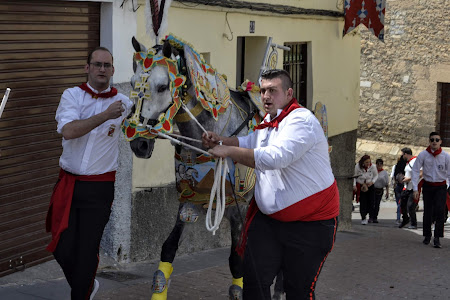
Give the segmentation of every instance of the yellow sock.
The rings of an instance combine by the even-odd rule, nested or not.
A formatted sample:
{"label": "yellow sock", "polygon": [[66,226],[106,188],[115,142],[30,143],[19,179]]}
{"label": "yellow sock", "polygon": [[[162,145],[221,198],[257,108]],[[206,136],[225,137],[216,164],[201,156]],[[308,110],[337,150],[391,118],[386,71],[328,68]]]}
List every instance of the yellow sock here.
{"label": "yellow sock", "polygon": [[173,270],[172,264],[167,262],[160,262],[159,265],[158,270],[160,270],[163,272],[164,276],[166,279],[166,287],[163,292],[159,293],[153,293],[151,299],[152,300],[166,300],[167,298],[167,292],[170,275],[172,274]]}
{"label": "yellow sock", "polygon": [[243,277],[239,277],[241,278],[233,278],[232,283],[234,285],[236,285],[242,288],[243,288]]}
{"label": "yellow sock", "polygon": [[170,277],[173,271],[173,268],[171,263],[167,262],[164,262],[160,261],[158,269],[161,270],[164,274],[167,281]]}

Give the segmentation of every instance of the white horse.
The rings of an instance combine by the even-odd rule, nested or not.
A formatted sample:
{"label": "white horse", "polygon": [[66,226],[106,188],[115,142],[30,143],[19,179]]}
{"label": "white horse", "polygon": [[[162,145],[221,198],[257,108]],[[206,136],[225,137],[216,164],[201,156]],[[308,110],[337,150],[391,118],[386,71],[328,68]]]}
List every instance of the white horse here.
{"label": "white horse", "polygon": [[[134,115],[124,121],[123,130],[136,156],[142,158],[149,158],[152,153],[155,138],[160,133],[171,133],[176,124],[181,135],[193,139],[185,141],[185,145],[176,147],[176,159],[177,187],[183,199],[195,199],[194,203],[185,202],[180,204],[175,226],[162,247],[160,265],[154,276],[152,299],[167,299],[167,284],[173,269],[172,266],[185,224],[196,220],[198,215],[196,209],[205,203],[205,186],[208,180],[208,170],[214,167],[214,162],[202,151],[192,150],[190,146],[198,147],[203,150],[201,144],[193,140],[200,140],[204,130],[216,132],[226,136],[237,135],[246,135],[259,120],[258,110],[244,91],[240,92],[229,90],[222,75],[218,74],[186,43],[170,35],[163,44],[147,49],[133,37],[132,43],[136,52],[134,56],[134,75],[131,80],[134,91],[132,95],[136,100]],[[243,266],[242,259],[236,252],[246,209],[246,205],[228,205],[224,215],[230,222],[232,243],[229,260],[233,281],[229,289],[230,299],[242,299],[242,286]],[[236,197],[245,203],[253,196],[252,182],[254,178],[253,170],[237,166],[232,166],[232,173],[239,175],[239,178],[230,177],[227,183],[227,204]],[[212,77],[216,82],[208,82]],[[197,123],[202,124],[202,129]]]}

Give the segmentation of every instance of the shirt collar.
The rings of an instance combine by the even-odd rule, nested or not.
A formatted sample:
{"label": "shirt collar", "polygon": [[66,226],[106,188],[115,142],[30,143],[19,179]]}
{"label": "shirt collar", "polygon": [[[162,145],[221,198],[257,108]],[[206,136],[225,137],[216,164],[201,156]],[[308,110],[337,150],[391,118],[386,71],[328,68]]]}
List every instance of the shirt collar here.
{"label": "shirt collar", "polygon": [[109,85],[108,88],[102,91],[99,91],[93,88],[89,83],[90,82],[86,82],[87,86],[93,91],[98,94],[102,93],[106,93],[111,91],[111,87]]}

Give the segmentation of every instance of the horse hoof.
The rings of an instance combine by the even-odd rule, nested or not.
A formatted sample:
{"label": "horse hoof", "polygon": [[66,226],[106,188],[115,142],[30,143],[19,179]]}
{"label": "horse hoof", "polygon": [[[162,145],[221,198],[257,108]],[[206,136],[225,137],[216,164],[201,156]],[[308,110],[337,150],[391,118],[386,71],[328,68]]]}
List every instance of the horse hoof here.
{"label": "horse hoof", "polygon": [[192,223],[196,222],[199,216],[196,206],[192,203],[185,203],[180,211],[180,220],[185,223]]}
{"label": "horse hoof", "polygon": [[242,300],[242,288],[236,285],[231,285],[229,289],[229,299],[232,300]]}
{"label": "horse hoof", "polygon": [[155,293],[162,293],[166,290],[167,286],[167,282],[163,272],[161,270],[157,270],[154,274],[153,278],[152,287],[152,292]]}

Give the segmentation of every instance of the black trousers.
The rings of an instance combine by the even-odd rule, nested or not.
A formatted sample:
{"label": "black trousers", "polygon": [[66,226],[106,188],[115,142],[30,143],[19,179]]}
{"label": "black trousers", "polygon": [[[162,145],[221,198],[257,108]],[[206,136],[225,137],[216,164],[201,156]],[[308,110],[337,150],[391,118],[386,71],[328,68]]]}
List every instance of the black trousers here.
{"label": "black trousers", "polygon": [[445,218],[446,192],[447,194],[446,185],[438,186],[432,186],[425,183],[422,190],[423,192],[424,212],[423,217],[423,236],[432,237],[431,226],[432,222],[435,221],[434,237],[443,237],[443,233]]}
{"label": "black trousers", "polygon": [[243,296],[244,300],[271,300],[270,287],[277,273],[282,270],[284,278],[283,283],[287,300],[315,299],[315,286],[319,275],[324,263],[334,244],[338,222],[337,217],[329,220],[308,222],[280,222],[258,211],[249,227],[247,245],[244,257],[244,287]]}
{"label": "black trousers", "polygon": [[384,189],[382,188],[380,189],[374,188],[374,200],[373,204],[370,209],[369,214],[369,218],[374,220],[378,220],[377,219],[379,212],[381,200],[384,193]]}
{"label": "black trousers", "polygon": [[361,218],[362,220],[366,219],[366,215],[370,212],[373,206],[375,201],[375,196],[374,187],[375,186],[371,185],[366,192],[360,192],[360,199],[359,197],[360,205],[360,212]]}
{"label": "black trousers", "polygon": [[413,190],[406,190],[402,192],[401,197],[401,208],[402,218],[405,222],[409,219],[411,221],[411,225],[416,226],[417,226],[416,210],[417,205],[418,204],[414,202],[414,195]]}
{"label": "black trousers", "polygon": [[84,300],[88,299],[92,289],[99,260],[99,247],[104,229],[109,219],[111,211],[111,207],[114,197],[114,182],[87,182],[77,181],[75,185],[69,219],[68,227],[61,235],[57,246],[53,254],[55,258],[61,267],[71,288],[71,300]]}

